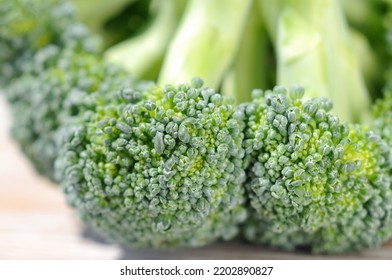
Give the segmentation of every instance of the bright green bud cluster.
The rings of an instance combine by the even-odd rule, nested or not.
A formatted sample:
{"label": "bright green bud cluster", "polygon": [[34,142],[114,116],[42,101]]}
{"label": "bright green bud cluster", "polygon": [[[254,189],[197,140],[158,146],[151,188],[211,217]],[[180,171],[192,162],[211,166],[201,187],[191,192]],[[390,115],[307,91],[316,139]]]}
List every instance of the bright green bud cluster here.
{"label": "bright green bud cluster", "polygon": [[59,0],[15,0],[11,1],[7,0],[0,0],[0,82],[5,85],[12,79],[19,76],[23,71],[25,66],[29,66],[30,59],[37,51],[49,45],[79,49],[88,52],[97,53],[99,47],[99,43],[97,38],[91,35],[85,26],[76,20],[75,13],[73,7],[70,2]]}
{"label": "bright green bud cluster", "polygon": [[237,114],[231,101],[209,88],[203,87],[201,79],[194,79],[190,85],[167,86],[163,88],[151,85],[140,88],[136,87],[122,90],[108,104],[100,106],[94,111],[87,111],[73,133],[69,135],[60,158],[56,163],[57,171],[62,180],[62,187],[70,202],[79,212],[83,220],[111,238],[131,246],[144,247],[201,246],[218,238],[231,239],[238,233],[238,224],[244,221],[246,214],[244,207],[244,191],[242,185],[245,179],[243,164],[244,151],[241,146],[243,138],[243,114]]}
{"label": "bright green bud cluster", "polygon": [[[110,95],[120,87],[128,87],[132,85],[133,81],[126,72],[111,65],[106,64],[93,54],[75,52],[75,49],[61,49],[55,46],[48,46],[35,54],[29,62],[29,69],[26,68],[23,75],[10,83],[6,90],[6,96],[12,106],[13,123],[12,132],[24,152],[32,162],[38,171],[52,179],[54,178],[54,161],[57,156],[59,148],[56,141],[59,128],[63,127],[82,111],[92,109],[99,105],[95,102],[106,103],[111,99]],[[105,92],[100,101],[94,98],[97,92]]]}
{"label": "bright green bud cluster", "polygon": [[241,106],[239,110],[244,114],[247,125],[245,132],[244,147],[247,153],[248,179],[246,185],[252,214],[245,231],[247,239],[285,249],[308,248],[315,252],[337,253],[358,250],[379,245],[392,236],[392,192],[390,172],[392,167],[390,147],[376,134],[364,131],[361,127],[342,125],[336,116],[329,113],[332,107],[331,102],[324,98],[303,100],[303,88],[292,88],[287,92],[283,87],[277,87],[272,91],[254,91],[253,102]]}

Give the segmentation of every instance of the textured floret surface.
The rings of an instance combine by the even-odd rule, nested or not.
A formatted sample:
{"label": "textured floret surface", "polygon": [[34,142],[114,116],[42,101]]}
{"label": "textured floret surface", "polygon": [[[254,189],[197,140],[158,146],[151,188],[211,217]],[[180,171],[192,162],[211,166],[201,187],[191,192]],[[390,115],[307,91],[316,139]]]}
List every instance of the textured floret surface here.
{"label": "textured floret surface", "polygon": [[331,102],[323,98],[303,100],[303,88],[292,88],[288,90],[277,86],[273,91],[254,91],[254,101],[241,106],[239,110],[245,115],[246,123],[244,146],[247,154],[248,180],[246,184],[251,212],[245,233],[248,239],[284,249],[309,248],[314,252],[335,253],[358,250],[379,245],[392,236],[392,225],[391,152],[390,148],[379,135],[358,126],[341,124],[338,118],[329,112],[332,107]]}
{"label": "textured floret surface", "polygon": [[246,214],[244,207],[244,190],[242,186],[245,176],[242,160],[244,155],[242,147],[243,133],[243,115],[237,114],[231,101],[209,88],[203,87],[201,79],[194,79],[190,85],[167,86],[162,88],[152,85],[140,85],[134,88],[120,90],[116,96],[110,103],[99,107],[94,111],[87,111],[67,140],[61,158],[56,164],[57,171],[63,182],[62,186],[71,204],[76,207],[84,220],[106,235],[127,245],[139,247],[147,247],[200,246],[219,238],[228,239],[233,238],[238,232],[238,224],[244,221]]}

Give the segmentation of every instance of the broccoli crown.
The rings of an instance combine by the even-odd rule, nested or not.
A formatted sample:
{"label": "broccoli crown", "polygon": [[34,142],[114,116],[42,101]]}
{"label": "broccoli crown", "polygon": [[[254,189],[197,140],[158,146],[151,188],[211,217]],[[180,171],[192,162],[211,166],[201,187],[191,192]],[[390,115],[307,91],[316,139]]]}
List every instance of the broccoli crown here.
{"label": "broccoli crown", "polygon": [[65,46],[82,49],[88,52],[97,53],[99,49],[99,41],[97,37],[91,35],[86,27],[76,20],[75,13],[73,7],[70,2],[59,0],[38,1],[32,0],[18,0],[12,1],[4,0],[0,0],[0,65],[0,82],[5,85],[12,79],[19,76],[23,71],[24,67],[29,66],[30,59],[39,50],[49,45]]}
{"label": "broccoli crown", "polygon": [[[7,98],[12,106],[13,123],[12,130],[13,135],[20,145],[23,151],[29,158],[40,173],[54,180],[54,161],[58,154],[57,135],[61,127],[67,124],[82,111],[94,108],[100,104],[110,101],[110,93],[122,86],[127,87],[132,85],[133,81],[126,72],[104,62],[93,54],[78,52],[73,49],[64,49],[51,45],[36,53],[29,62],[29,69],[25,69],[23,75],[9,84],[6,93]],[[101,99],[93,98],[97,92],[105,92],[107,95],[101,95]]]}
{"label": "broccoli crown", "polygon": [[67,140],[60,158],[56,163],[56,168],[62,179],[62,186],[71,205],[77,208],[83,220],[111,238],[133,247],[147,247],[201,246],[218,238],[230,239],[238,233],[237,225],[247,217],[243,207],[244,195],[242,184],[245,178],[245,174],[242,163],[244,152],[241,146],[243,137],[241,114],[236,114],[231,100],[223,97],[212,89],[203,87],[201,80],[195,78],[190,85],[171,85],[161,88],[153,85],[121,90],[110,103],[99,107],[95,110],[86,112]]}
{"label": "broccoli crown", "polygon": [[329,113],[333,104],[325,98],[302,100],[304,92],[302,88],[294,87],[287,92],[283,87],[277,87],[272,91],[255,91],[253,101],[238,108],[245,116],[246,123],[244,145],[246,151],[248,180],[246,184],[251,212],[245,231],[246,237],[250,240],[264,243],[285,249],[308,248],[315,252],[338,253],[357,250],[378,245],[392,236],[392,194],[390,173],[392,167],[390,147],[377,135],[358,126],[341,124],[336,116]]}

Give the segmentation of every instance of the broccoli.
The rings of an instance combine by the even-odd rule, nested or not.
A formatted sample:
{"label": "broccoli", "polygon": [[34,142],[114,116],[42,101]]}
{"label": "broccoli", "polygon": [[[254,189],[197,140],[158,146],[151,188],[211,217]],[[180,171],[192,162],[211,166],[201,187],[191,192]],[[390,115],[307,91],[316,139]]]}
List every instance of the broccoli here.
{"label": "broccoli", "polygon": [[[110,101],[110,92],[122,86],[130,86],[133,82],[126,71],[105,62],[98,56],[99,48],[99,40],[82,24],[76,21],[73,8],[68,3],[57,0],[53,0],[48,3],[40,1],[19,0],[12,2],[6,1],[0,3],[0,10],[9,12],[1,20],[7,28],[2,29],[0,35],[0,44],[10,50],[2,59],[3,72],[5,78],[6,96],[10,104],[13,117],[12,134],[19,143],[23,151],[31,160],[37,171],[54,180],[54,163],[59,149],[56,144],[57,131],[81,111],[96,106],[90,99],[89,95],[93,95],[98,91],[107,91],[107,97],[106,101]],[[47,14],[42,16],[42,11],[48,8]]]}
{"label": "broccoli", "polygon": [[330,113],[333,104],[326,98],[303,99],[304,92],[302,88],[294,87],[287,92],[285,88],[277,87],[272,91],[255,91],[253,102],[241,105],[239,109],[245,116],[247,126],[245,130],[244,148],[247,154],[248,177],[246,184],[251,212],[245,232],[246,238],[285,249],[308,248],[315,252],[339,253],[377,246],[392,236],[392,199],[391,178],[392,164],[390,147],[375,133],[356,125],[340,123],[338,117]]}
{"label": "broccoli", "polygon": [[[212,89],[204,87],[201,79],[194,79],[191,85],[173,85],[162,88],[143,82],[135,82],[125,70],[104,61],[99,55],[84,48],[84,40],[90,40],[90,33],[84,28],[85,33],[74,42],[53,40],[31,52],[31,56],[24,58],[21,73],[8,83],[6,90],[14,116],[13,134],[38,170],[61,184],[70,204],[76,208],[83,220],[108,237],[131,246],[171,247],[176,246],[200,246],[219,238],[230,239],[238,233],[238,226],[246,217],[244,190],[241,185],[245,179],[245,173],[242,167],[242,132],[243,122],[234,114],[235,109],[230,98],[223,97]],[[63,30],[55,30],[66,35],[68,29],[65,25]]]}
{"label": "broccoli", "polygon": [[[74,0],[76,10],[64,0],[36,1],[30,0],[0,1],[0,11],[7,13],[0,21],[5,26],[0,33],[0,72],[14,116],[13,135],[40,172],[59,182],[69,202],[78,212],[83,220],[105,236],[132,247],[156,247],[201,246],[220,238],[228,241],[242,230],[246,240],[286,249],[308,248],[314,252],[339,253],[377,246],[392,236],[392,212],[391,89],[388,71],[386,88],[381,91],[380,84],[386,46],[372,48],[382,30],[379,20],[372,16],[373,27],[369,28],[350,12],[351,1],[324,0],[230,1],[148,1],[118,0],[106,10],[104,1],[93,8],[98,17],[91,16],[83,0]],[[137,21],[126,40],[114,45],[128,28],[126,24],[115,32],[108,31],[119,22],[124,23]],[[379,4],[369,4],[375,14],[385,16]],[[82,20],[103,37],[103,48],[99,38],[77,19]],[[371,107],[372,98],[380,96],[381,92],[385,95]],[[270,88],[278,84],[271,92],[253,88]]]}
{"label": "broccoli", "polygon": [[113,98],[110,103],[99,106],[94,110],[88,110],[80,116],[80,120],[66,141],[56,166],[57,174],[61,179],[61,183],[71,205],[77,208],[84,221],[111,238],[134,247],[155,247],[200,246],[220,238],[227,239],[233,238],[238,233],[238,224],[244,221],[246,214],[244,207],[244,190],[241,185],[246,177],[241,163],[244,153],[242,148],[243,126],[241,115],[237,115],[230,99],[223,97],[211,88],[203,87],[203,82],[199,79],[193,79],[191,84],[169,85],[162,88],[154,85],[122,89]]}
{"label": "broccoli", "polygon": [[[247,178],[246,186],[250,215],[244,233],[248,240],[290,250],[308,247],[312,252],[337,253],[359,250],[380,245],[392,236],[392,190],[391,186],[392,152],[387,140],[373,124],[370,115],[370,98],[364,82],[359,62],[355,54],[349,52],[349,45],[352,40],[338,1],[297,1],[283,0],[274,2],[260,1],[273,41],[277,56],[277,84],[287,85],[300,84],[306,88],[293,87],[288,91],[283,87],[277,87],[272,91],[255,91],[252,102],[240,105],[239,109],[245,116],[246,125],[244,143]],[[354,125],[354,121],[363,123]]]}
{"label": "broccoli", "polygon": [[[12,135],[19,143],[23,151],[31,161],[38,172],[54,180],[54,163],[58,153],[58,131],[82,111],[96,107],[98,101],[102,103],[110,102],[112,92],[123,86],[130,87],[133,83],[133,79],[123,70],[102,61],[95,55],[75,51],[75,49],[63,49],[53,46],[49,46],[35,54],[34,61],[30,61],[31,71],[25,72],[21,77],[10,83],[6,90],[6,96],[12,107],[11,111],[13,116]],[[92,99],[95,94],[101,91],[106,92],[106,96],[102,96],[102,100]]]}
{"label": "broccoli", "polygon": [[87,36],[88,31],[81,23],[75,22],[74,11],[70,3],[59,0],[38,1],[24,0],[6,1],[8,0],[0,0],[0,11],[1,15],[0,22],[2,27],[0,30],[0,79],[1,85],[6,86],[9,81],[20,76],[24,72],[26,67],[31,68],[30,62],[37,51],[49,45],[67,46],[82,49],[87,52],[97,53],[99,49],[99,43],[97,37],[91,35]]}

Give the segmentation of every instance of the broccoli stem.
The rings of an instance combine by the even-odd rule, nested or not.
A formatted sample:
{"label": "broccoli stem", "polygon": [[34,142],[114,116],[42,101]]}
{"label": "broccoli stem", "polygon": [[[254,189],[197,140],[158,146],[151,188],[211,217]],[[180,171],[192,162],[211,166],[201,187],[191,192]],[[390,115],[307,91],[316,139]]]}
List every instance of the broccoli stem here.
{"label": "broccoli stem", "polygon": [[238,52],[232,65],[228,72],[224,77],[221,90],[224,95],[233,97],[238,105],[243,102],[248,102],[252,100],[251,95],[252,90],[256,88],[261,88],[265,89],[271,87],[270,81],[273,71],[271,71],[272,64],[269,58],[272,56],[269,46],[269,42],[266,30],[262,20],[261,15],[258,11],[257,6],[258,2],[253,2],[253,6],[248,20],[244,29]]}
{"label": "broccoli stem", "polygon": [[184,83],[196,76],[202,77],[206,85],[214,88],[218,88],[226,71],[230,66],[238,49],[243,33],[246,21],[249,15],[252,1],[248,0],[233,0],[229,1],[219,0],[193,0],[188,3],[184,13],[184,17],[178,29],[165,57],[161,71],[158,78],[158,83],[162,85],[168,83]]}
{"label": "broccoli stem", "polygon": [[358,29],[351,28],[350,33],[352,41],[352,45],[356,55],[359,59],[360,66],[368,89],[372,99],[379,97],[382,92],[381,88],[384,82],[384,78],[385,66],[380,64],[385,64],[381,58],[385,59],[385,57],[373,49],[370,40],[365,35],[357,30]]}
{"label": "broccoli stem", "polygon": [[359,61],[352,49],[352,41],[347,23],[346,23],[340,2],[335,0],[317,0],[313,1],[297,0],[284,0],[274,1],[260,0],[262,11],[268,21],[267,25],[274,36],[278,65],[277,83],[286,86],[297,84],[304,85],[308,97],[323,96],[329,97],[334,102],[334,111],[343,121],[358,122],[369,119],[369,113],[370,100],[362,74]]}
{"label": "broccoli stem", "polygon": [[95,0],[93,6],[91,0],[71,0],[75,8],[78,18],[86,24],[92,31],[96,32],[100,32],[102,27],[108,19],[120,12],[126,5],[132,2],[134,2],[137,0],[113,0],[109,1],[105,0]]}
{"label": "broccoli stem", "polygon": [[162,60],[170,40],[172,37],[183,10],[185,1],[181,0],[166,0],[155,2],[158,6],[156,16],[154,20],[147,30],[137,36],[120,43],[107,50],[105,55],[108,61],[121,65],[137,78],[148,79],[154,79],[157,77]]}
{"label": "broccoli stem", "polygon": [[102,37],[103,47],[107,48],[134,35],[145,27],[151,19],[150,10],[150,0],[113,0],[109,1],[105,0],[98,0],[93,2],[89,0],[70,0],[74,7],[78,19],[85,24],[96,34]]}

